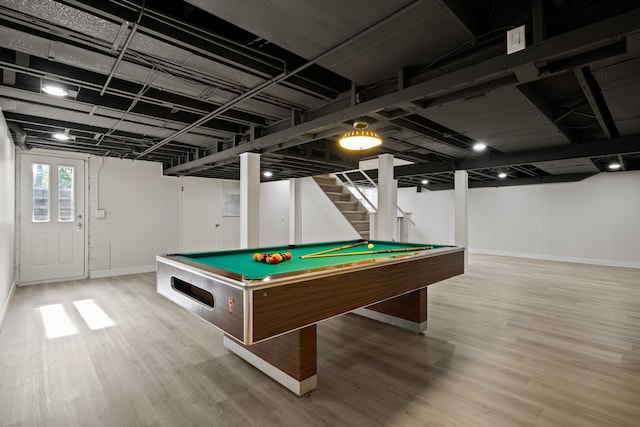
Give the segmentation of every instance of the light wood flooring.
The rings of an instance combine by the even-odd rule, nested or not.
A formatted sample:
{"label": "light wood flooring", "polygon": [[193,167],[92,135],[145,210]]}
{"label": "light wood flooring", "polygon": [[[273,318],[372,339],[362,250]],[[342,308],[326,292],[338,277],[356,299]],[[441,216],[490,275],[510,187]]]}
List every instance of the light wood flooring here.
{"label": "light wood flooring", "polygon": [[[155,276],[150,274],[86,280],[17,288],[0,333],[0,426],[471,426],[640,426],[640,270],[476,255],[471,255],[469,274],[429,286],[429,327],[424,337],[351,314],[322,322],[318,328],[318,389],[300,399],[222,347],[222,335],[218,330],[155,293]],[[46,336],[39,307],[60,303],[77,333],[49,340]],[[116,324],[111,327],[90,331],[72,302],[91,298]]]}

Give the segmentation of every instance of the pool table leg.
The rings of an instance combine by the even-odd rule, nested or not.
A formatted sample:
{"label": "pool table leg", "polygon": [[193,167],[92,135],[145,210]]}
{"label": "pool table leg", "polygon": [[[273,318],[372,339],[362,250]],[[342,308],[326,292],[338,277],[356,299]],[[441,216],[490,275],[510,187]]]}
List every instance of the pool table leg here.
{"label": "pool table leg", "polygon": [[427,329],[427,286],[415,291],[378,303],[362,308],[357,309],[353,311],[354,313],[418,333],[421,333]]}
{"label": "pool table leg", "polygon": [[225,333],[224,342],[225,347],[275,380],[299,396],[306,394],[315,389],[317,385],[317,329],[315,324],[251,345],[245,345]]}

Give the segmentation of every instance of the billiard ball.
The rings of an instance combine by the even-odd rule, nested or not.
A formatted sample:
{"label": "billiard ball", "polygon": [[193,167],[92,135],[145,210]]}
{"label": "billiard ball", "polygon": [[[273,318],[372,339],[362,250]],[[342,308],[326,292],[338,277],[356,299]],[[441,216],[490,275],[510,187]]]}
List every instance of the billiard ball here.
{"label": "billiard ball", "polygon": [[262,259],[262,255],[259,253],[254,253],[253,258],[254,261],[256,261],[260,262]]}
{"label": "billiard ball", "polygon": [[368,244],[368,249],[373,249],[374,248],[374,244],[370,244],[372,243]]}

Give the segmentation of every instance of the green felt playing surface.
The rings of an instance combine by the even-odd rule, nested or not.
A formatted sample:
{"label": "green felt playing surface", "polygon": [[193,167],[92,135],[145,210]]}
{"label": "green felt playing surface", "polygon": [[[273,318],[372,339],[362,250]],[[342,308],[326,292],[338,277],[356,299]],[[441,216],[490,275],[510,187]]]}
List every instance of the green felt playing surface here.
{"label": "green felt playing surface", "polygon": [[[282,274],[299,272],[379,258],[404,255],[415,252],[424,252],[425,250],[417,251],[355,255],[300,259],[301,256],[357,243],[359,240],[352,240],[298,245],[294,247],[282,246],[187,254],[178,255],[182,258],[222,270],[242,275],[249,279],[260,279],[270,276]],[[367,244],[357,246],[339,251],[331,252],[331,254],[406,249],[427,246],[435,248],[441,248],[446,246],[420,243],[394,242],[369,240],[368,243],[374,244],[374,249],[368,249]],[[274,253],[291,252],[293,258],[275,265],[254,261],[252,255],[256,253]]]}

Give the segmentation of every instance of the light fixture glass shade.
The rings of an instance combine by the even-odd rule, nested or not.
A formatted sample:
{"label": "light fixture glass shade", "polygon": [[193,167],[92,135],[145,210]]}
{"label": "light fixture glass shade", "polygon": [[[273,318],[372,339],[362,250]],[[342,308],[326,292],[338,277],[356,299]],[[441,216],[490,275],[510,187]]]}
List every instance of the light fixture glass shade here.
{"label": "light fixture glass shade", "polygon": [[71,139],[72,138],[68,135],[64,133],[55,133],[52,135],[54,139],[64,141]]}
{"label": "light fixture glass shade", "polygon": [[356,129],[356,130],[348,132],[341,136],[338,141],[340,146],[348,150],[366,150],[381,145],[382,141],[381,137],[374,131],[363,129]]}
{"label": "light fixture glass shade", "polygon": [[42,91],[50,95],[55,96],[60,96],[58,97],[66,96],[68,95],[68,91],[67,91],[63,88],[59,86],[53,85],[45,85],[42,87]]}
{"label": "light fixture glass shade", "polygon": [[473,150],[479,152],[483,151],[487,148],[486,144],[480,142],[473,144]]}
{"label": "light fixture glass shade", "polygon": [[617,162],[613,162],[609,164],[608,167],[611,170],[616,170],[621,168],[621,164]]}

